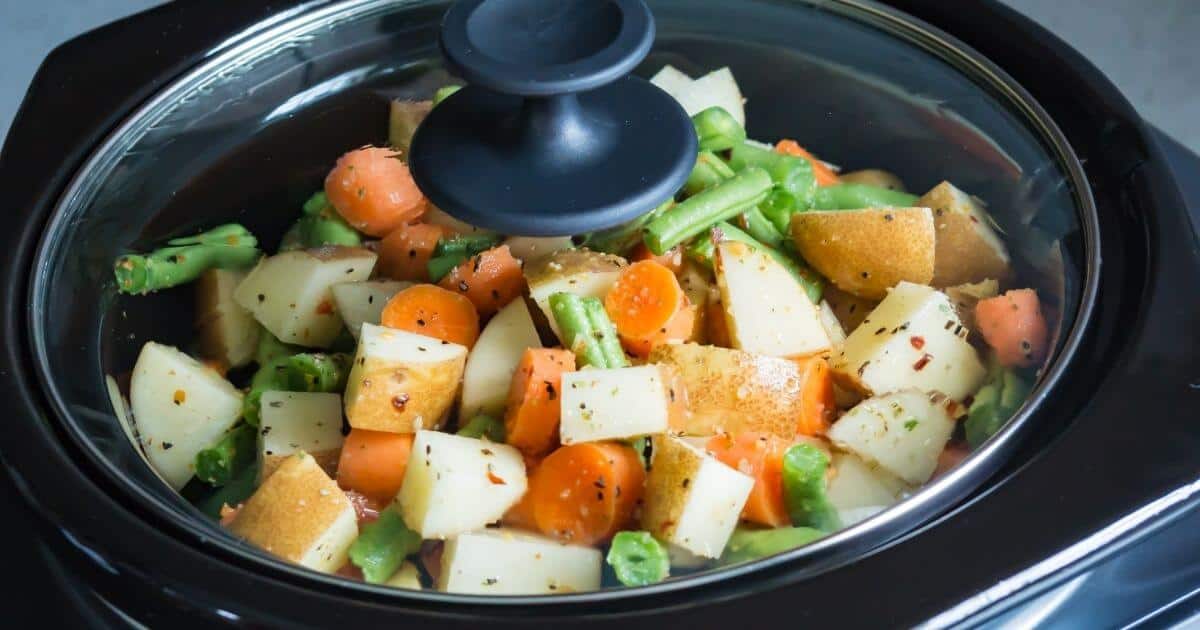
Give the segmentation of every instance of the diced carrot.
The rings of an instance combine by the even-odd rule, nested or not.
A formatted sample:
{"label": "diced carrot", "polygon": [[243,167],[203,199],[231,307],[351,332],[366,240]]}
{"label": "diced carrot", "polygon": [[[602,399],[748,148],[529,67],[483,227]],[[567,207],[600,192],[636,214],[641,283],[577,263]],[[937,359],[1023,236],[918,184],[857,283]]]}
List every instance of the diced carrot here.
{"label": "diced carrot", "polygon": [[796,360],[800,365],[803,382],[801,386],[801,416],[798,422],[797,430],[799,434],[816,437],[824,435],[830,426],[836,409],[836,398],[832,373],[825,357],[815,356]]}
{"label": "diced carrot", "polygon": [[397,152],[389,148],[365,147],[346,153],[340,158],[325,180],[325,192],[330,202],[341,216],[354,228],[372,236],[385,236],[403,224],[417,219],[425,212],[427,203],[414,181],[407,165],[401,161]]}
{"label": "diced carrot", "polygon": [[[534,512],[534,505],[532,492],[527,490],[518,503],[514,505],[503,515],[501,522],[505,525],[537,532],[537,527]],[[524,455],[527,478],[532,479],[541,463],[542,458]]]}
{"label": "diced carrot", "polygon": [[409,458],[414,435],[356,429],[352,429],[344,440],[337,469],[337,481],[343,489],[353,491],[384,504],[390,502],[400,490]]}
{"label": "diced carrot", "polygon": [[778,142],[775,148],[777,152],[802,158],[808,161],[811,166],[818,185],[825,186],[838,183],[839,179],[837,175],[829,166],[805,149],[794,140],[786,139]]}
{"label": "diced carrot", "polygon": [[505,419],[507,443],[532,456],[544,454],[553,449],[557,441],[561,411],[560,401],[562,373],[575,370],[575,355],[568,350],[556,349],[531,348],[525,350],[514,373],[509,393]]}
{"label": "diced carrot", "polygon": [[996,352],[999,362],[1005,366],[1031,367],[1038,364],[1046,355],[1048,339],[1047,324],[1041,312],[1037,293],[1032,289],[1009,290],[1003,295],[978,301],[975,308],[975,319],[980,332],[985,340]]}
{"label": "diced carrot", "polygon": [[441,226],[423,223],[403,224],[394,230],[380,241],[378,249],[379,256],[375,269],[378,273],[395,280],[422,282],[429,282],[427,265],[439,241],[446,233],[446,229]]}
{"label": "diced carrot", "polygon": [[525,286],[525,281],[520,261],[513,257],[507,245],[502,245],[485,251],[465,261],[456,267],[439,282],[440,286],[466,296],[476,307],[481,316],[487,317],[493,314],[523,293]]}
{"label": "diced carrot", "polygon": [[637,453],[629,446],[617,443],[589,442],[562,447],[554,451],[541,463],[530,482],[535,520],[539,530],[544,534],[572,544],[590,545],[606,541],[632,521],[634,510],[641,497],[645,473]]}
{"label": "diced carrot", "polygon": [[707,332],[707,336],[709,344],[720,347],[728,348],[732,348],[731,338],[729,332],[723,305],[720,301],[712,300],[706,306],[706,312],[705,316]]}
{"label": "diced carrot", "polygon": [[652,252],[644,242],[639,242],[632,251],[629,260],[636,262],[638,261],[649,260],[656,262],[668,268],[674,273],[678,274],[683,268],[684,259],[681,247],[676,246],[668,250],[661,255],[657,255]]}
{"label": "diced carrot", "polygon": [[435,285],[419,284],[403,289],[393,297],[384,308],[381,318],[382,325],[472,347],[479,335],[479,317],[475,307],[468,299],[456,293]]}
{"label": "diced carrot", "polygon": [[624,347],[635,356],[646,357],[654,346],[674,341],[683,341],[692,335],[695,315],[688,302],[675,274],[667,267],[652,260],[644,260],[634,263],[622,271],[616,282],[605,298],[605,307],[617,330]]}
{"label": "diced carrot", "polygon": [[777,436],[753,432],[747,432],[734,436],[726,434],[714,436],[705,447],[716,459],[754,478],[755,482],[742,511],[742,518],[748,521],[772,527],[786,526],[791,524],[783,493],[782,480],[783,457],[790,444]]}

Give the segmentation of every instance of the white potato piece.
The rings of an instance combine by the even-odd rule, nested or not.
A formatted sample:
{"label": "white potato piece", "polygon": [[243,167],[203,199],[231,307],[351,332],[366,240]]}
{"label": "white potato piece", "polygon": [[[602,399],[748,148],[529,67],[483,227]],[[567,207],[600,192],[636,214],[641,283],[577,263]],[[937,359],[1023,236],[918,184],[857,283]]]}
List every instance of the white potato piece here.
{"label": "white potato piece", "polygon": [[544,314],[555,335],[560,334],[549,305],[549,300],[552,295],[559,292],[573,293],[582,297],[594,297],[603,298],[613,286],[627,262],[621,257],[583,249],[559,251],[525,266],[524,272],[529,288],[530,296]]}
{"label": "white potato piece", "polygon": [[334,305],[331,287],[338,283],[368,280],[376,261],[376,254],[365,249],[341,247],[323,247],[318,249],[291,251],[264,258],[235,290],[234,297],[238,304],[250,311],[265,328],[283,342],[310,347],[327,347],[341,331],[343,323]]}
{"label": "white potato piece", "polygon": [[730,69],[726,67],[709,73],[693,81],[672,94],[690,116],[714,106],[721,107],[731,114],[741,126],[745,127],[744,98]]}
{"label": "white potato piece", "polygon": [[938,391],[960,401],[978,389],[986,375],[986,371],[975,350],[965,339],[968,333],[945,294],[928,286],[901,282],[887,296],[848,337],[840,354],[833,362],[834,371],[844,385],[875,395],[911,388],[927,392]]}
{"label": "white potato piece", "polygon": [[379,324],[383,310],[392,297],[404,289],[412,286],[412,282],[384,280],[374,280],[359,282],[346,282],[333,285],[331,289],[337,311],[350,333],[357,339],[363,323]]}
{"label": "white potato piece", "polygon": [[432,100],[417,101],[400,99],[393,99],[390,104],[388,136],[389,143],[393,148],[398,149],[403,157],[407,161],[412,138],[417,128],[432,109]]}
{"label": "white potato piece", "polygon": [[542,347],[537,330],[524,299],[517,298],[501,309],[487,324],[467,357],[464,372],[459,416],[468,419],[477,414],[483,413],[499,417],[504,413],[508,393],[516,367],[526,349]]}
{"label": "white potato piece", "polygon": [[846,333],[833,309],[827,301],[822,300],[818,307],[820,320],[830,340],[831,345],[833,349],[840,350],[844,344],[846,339]]}
{"label": "white potato piece", "polygon": [[116,417],[132,446],[148,467],[166,483],[166,479],[158,472],[147,456],[132,418],[127,399],[122,393],[118,383],[114,377],[106,374],[105,381],[110,400]]}
{"label": "white potato piece", "polygon": [[641,521],[642,527],[664,542],[675,545],[700,557],[719,558],[739,519],[740,513],[754,484],[754,479],[728,466],[679,438],[657,434],[653,439],[652,461],[645,483]]}
{"label": "white potato piece", "polygon": [[943,181],[919,199],[914,205],[932,208],[936,233],[935,267],[932,282],[933,286],[942,287],[978,282],[990,278],[1004,281],[1011,277],[1010,257],[994,226],[994,222],[981,205],[971,197],[948,182]]}
{"label": "white potato piece", "polygon": [[669,562],[669,566],[674,569],[688,569],[701,568],[710,564],[711,560],[697,555],[687,550],[668,543],[667,547]]}
{"label": "white potato piece", "polygon": [[230,367],[238,367],[248,364],[254,358],[261,329],[251,313],[237,303],[233,296],[235,290],[248,274],[244,271],[221,269],[210,269],[200,276],[196,283],[196,325],[199,335],[199,343],[202,356],[220,361]]}
{"label": "white potato piece", "polygon": [[549,255],[561,250],[573,248],[573,242],[571,236],[554,236],[542,237],[520,236],[510,236],[501,243],[507,245],[512,256],[526,263],[530,262]]}
{"label": "white potato piece", "polygon": [[415,590],[421,590],[422,586],[420,580],[419,571],[415,564],[409,561],[404,561],[400,567],[384,584],[396,588],[405,588]]}
{"label": "white potato piece", "polygon": [[962,407],[940,394],[932,394],[915,390],[905,390],[865,400],[850,410],[835,423],[828,433],[828,438],[838,448],[856,454],[865,461],[874,463],[886,471],[913,485],[922,484],[929,480],[937,465],[938,458],[954,430],[956,421],[953,412]]}
{"label": "white potato piece", "polygon": [[358,535],[356,513],[345,493],[321,468],[313,458],[303,452],[286,459],[246,502],[229,527],[231,533],[278,557],[320,572],[333,573],[346,563],[349,548]]}
{"label": "white potato piece", "polygon": [[998,296],[1000,294],[998,281],[994,279],[986,279],[976,283],[969,283],[945,288],[944,290],[954,307],[963,325],[974,335],[979,339],[972,339],[969,334],[968,340],[982,342],[981,336],[977,335],[978,332],[974,315],[975,306],[981,300]]}
{"label": "white potato piece", "polygon": [[582,442],[632,438],[666,432],[669,424],[670,387],[659,365],[644,366],[609,369],[592,369],[564,373],[562,377],[560,439],[564,445]]}
{"label": "white potato piece", "polygon": [[887,509],[888,506],[864,506],[843,510],[839,510],[838,514],[843,528],[847,528],[866,520],[875,515]]}
{"label": "white potato piece", "polygon": [[175,348],[149,341],[142,348],[131,377],[130,400],[134,423],[144,452],[154,468],[175,490],[181,489],[194,474],[194,463],[197,453],[217,442],[241,415],[243,394],[215,371]]}
{"label": "white potato piece", "polygon": [[397,500],[406,524],[425,539],[442,539],[479,529],[499,520],[508,509],[519,501],[527,488],[525,465],[521,453],[511,446],[439,432],[422,430],[417,432],[412,447],[412,453]]}
{"label": "white potato piece", "polygon": [[844,525],[849,526],[846,515],[853,511],[868,508],[885,509],[899,501],[909,488],[902,480],[876,465],[869,464],[854,454],[837,452],[833,454],[831,464],[836,473],[827,485],[827,497],[832,505],[839,511]]}
{"label": "white potato piece", "polygon": [[422,428],[438,428],[452,408],[457,398],[468,350],[464,346],[405,331],[364,323],[344,396],[345,413],[351,426],[355,428],[400,433],[412,433]]}
{"label": "white potato piece", "polygon": [[489,529],[463,534],[447,542],[442,557],[438,589],[445,592],[494,595],[534,595],[592,591],[600,588],[602,555],[599,550],[589,547],[564,545],[550,538],[514,530]]}
{"label": "white potato piece", "polygon": [[724,241],[717,248],[714,264],[731,340],[735,348],[765,356],[800,357],[829,351],[833,346],[821,320],[818,307],[810,300],[803,288],[787,270],[760,251],[741,242]]}
{"label": "white potato piece", "polygon": [[296,453],[306,452],[330,475],[335,474],[344,438],[342,434],[342,405],[341,396],[335,393],[267,391],[261,396],[260,443],[260,480],[270,476],[281,463]]}
{"label": "white potato piece", "polygon": [[691,77],[674,67],[668,64],[663,67],[651,78],[650,82],[669,94],[673,97],[684,90],[692,84],[693,80]]}

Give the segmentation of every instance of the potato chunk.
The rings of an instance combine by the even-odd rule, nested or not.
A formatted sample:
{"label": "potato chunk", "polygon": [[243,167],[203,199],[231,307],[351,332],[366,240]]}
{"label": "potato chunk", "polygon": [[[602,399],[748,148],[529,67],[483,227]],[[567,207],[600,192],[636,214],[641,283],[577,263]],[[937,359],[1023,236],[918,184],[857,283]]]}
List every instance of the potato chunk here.
{"label": "potato chunk", "polygon": [[667,432],[669,420],[669,387],[658,365],[609,369],[592,369],[565,373],[562,378],[560,438],[563,445],[582,442],[630,438]]}
{"label": "potato chunk", "polygon": [[486,325],[467,358],[463,378],[460,417],[468,419],[479,413],[484,413],[499,416],[503,415],[508,393],[516,367],[526,349],[543,347],[524,298],[519,298],[512,301],[498,312]]}
{"label": "potato chunk", "polygon": [[199,343],[202,356],[220,361],[231,367],[239,367],[253,360],[261,329],[251,313],[235,302],[233,295],[235,290],[246,276],[246,272],[222,269],[210,269],[200,276],[196,283],[196,325],[199,335]]}
{"label": "potato chunk", "polygon": [[156,471],[176,490],[181,489],[194,474],[194,461],[198,452],[216,443],[241,415],[243,393],[214,371],[176,348],[148,341],[142,348],[131,377],[130,394],[131,409],[143,451]]}
{"label": "potato chunk", "polygon": [[707,558],[719,558],[738,521],[741,511],[754,484],[754,479],[722,463],[701,450],[676,437],[658,435],[653,438],[653,450],[651,466],[646,479],[641,520],[642,527],[664,542],[673,544],[696,555]]}
{"label": "potato chunk", "polygon": [[342,430],[342,404],[340,395],[331,393],[267,391],[262,394],[260,430],[261,465],[260,478],[265,479],[284,461],[298,452],[307,452],[328,474],[335,474],[343,440]]}
{"label": "potato chunk", "polygon": [[943,181],[918,200],[916,205],[933,209],[936,234],[935,268],[932,282],[933,286],[942,287],[978,282],[989,278],[1004,281],[1011,277],[1010,257],[1002,241],[996,232],[992,219],[974,199],[948,182]]}
{"label": "potato chunk", "polygon": [[960,401],[978,389],[987,373],[975,350],[965,339],[968,333],[959,320],[947,296],[931,287],[904,282],[896,286],[889,294],[848,337],[840,354],[832,367],[842,383],[868,394],[880,394],[911,388],[923,391],[938,391]]}
{"label": "potato chunk", "polygon": [[868,464],[856,455],[849,453],[835,453],[832,458],[832,467],[836,475],[828,482],[827,496],[829,500],[838,510],[844,526],[849,526],[898,502],[909,489],[905,483],[894,475],[876,465]]}
{"label": "potato chunk", "polygon": [[358,534],[355,510],[343,491],[321,468],[313,458],[303,452],[286,459],[247,501],[229,527],[231,533],[276,556],[317,571],[333,573],[346,563],[349,548]]}
{"label": "potato chunk", "polygon": [[502,244],[508,245],[511,255],[526,264],[550,255],[558,251],[572,248],[574,245],[571,236],[554,236],[542,237],[520,236],[510,236],[504,240]]}
{"label": "potato chunk", "polygon": [[604,297],[616,281],[622,270],[627,264],[622,257],[581,249],[571,249],[556,252],[526,265],[524,271],[529,289],[530,296],[545,315],[552,330],[558,335],[558,329],[549,305],[549,297],[555,293],[565,292],[587,297]]}
{"label": "potato chunk", "polygon": [[324,247],[316,249],[286,252],[262,259],[234,292],[235,301],[246,309],[270,332],[283,342],[310,347],[327,347],[341,331],[343,323],[334,304],[331,288],[336,283],[367,280],[374,266],[377,255],[365,249],[341,247]]}
{"label": "potato chunk", "polygon": [[935,232],[933,214],[927,207],[907,208],[873,208],[854,210],[814,211],[798,213],[792,218],[791,229],[792,237],[802,257],[840,289],[864,298],[881,299],[891,287],[902,281],[928,284],[933,277],[935,258]]}
{"label": "potato chunk", "polygon": [[345,412],[351,426],[356,428],[397,433],[412,433],[420,429],[439,427],[456,400],[467,354],[464,346],[413,333],[364,323],[344,397]]}
{"label": "potato chunk", "polygon": [[596,590],[600,588],[602,555],[599,550],[589,547],[562,544],[552,539],[515,530],[490,529],[463,534],[447,542],[443,553],[438,587],[441,591],[459,593],[509,595],[555,594]]}
{"label": "potato chunk", "polygon": [[918,485],[927,482],[937,466],[937,460],[954,430],[956,417],[962,407],[941,395],[912,390],[906,390],[864,400],[844,415],[829,430],[828,437],[838,448],[854,453],[866,461],[877,463],[881,468],[911,484]]}
{"label": "potato chunk", "polygon": [[348,330],[357,340],[363,323],[379,324],[384,307],[395,294],[412,285],[412,282],[382,280],[360,282],[346,282],[333,285],[331,289],[337,310]]}
{"label": "potato chunk", "polygon": [[425,539],[448,538],[483,527],[499,520],[508,509],[519,501],[528,487],[524,461],[519,451],[508,445],[432,431],[416,432],[411,455],[397,500],[407,525]]}

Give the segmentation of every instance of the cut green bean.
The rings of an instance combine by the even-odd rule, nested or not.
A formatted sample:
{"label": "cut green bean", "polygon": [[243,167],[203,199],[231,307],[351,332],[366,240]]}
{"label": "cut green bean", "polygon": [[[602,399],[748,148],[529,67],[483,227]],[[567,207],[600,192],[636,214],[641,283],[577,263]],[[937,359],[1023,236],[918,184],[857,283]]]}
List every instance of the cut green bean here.
{"label": "cut green bean", "polygon": [[254,236],[239,224],[227,224],[194,236],[178,238],[168,241],[167,246],[145,255],[131,254],[119,257],[114,264],[114,273],[119,291],[128,294],[145,294],[193,281],[209,269],[241,269],[253,265],[259,258],[261,254]]}
{"label": "cut green bean", "polygon": [[583,299],[579,296],[571,293],[559,292],[550,296],[549,301],[552,314],[564,340],[564,345],[576,355],[578,367],[589,365],[599,368],[607,367],[607,359],[594,331]]}
{"label": "cut green bean", "polygon": [[249,498],[257,490],[260,464],[255,460],[250,465],[238,472],[232,480],[196,502],[197,508],[206,515],[214,519],[221,519],[221,511],[223,506],[235,507]]}
{"label": "cut green bean", "polygon": [[661,255],[674,246],[702,232],[718,222],[727,220],[765,200],[772,185],[771,179],[767,172],[756,168],[749,168],[730,179],[697,194],[678,204],[648,224],[645,229],[645,242],[649,249],[657,255]]}
{"label": "cut green bean", "polygon": [[447,98],[460,90],[464,86],[454,85],[447,85],[436,90],[432,99],[432,103],[435,107]]}
{"label": "cut green bean", "polygon": [[745,130],[729,112],[718,106],[713,106],[692,116],[692,120],[699,142],[700,151],[725,151],[745,142],[746,134]]}
{"label": "cut green bean", "polygon": [[198,479],[216,487],[224,486],[232,481],[240,472],[254,463],[257,457],[257,430],[248,424],[242,423],[230,430],[214,445],[199,452],[195,461],[195,474]]}
{"label": "cut green bean", "polygon": [[773,555],[809,544],[825,535],[823,531],[807,527],[778,528],[757,530],[739,526],[732,534],[719,561],[719,565],[725,566],[753,560]]}
{"label": "cut green bean", "polygon": [[686,255],[694,261],[709,269],[713,269],[713,259],[715,255],[714,232],[720,240],[741,242],[754,247],[785,268],[801,285],[814,304],[820,301],[824,285],[823,278],[801,263],[782,252],[771,248],[757,241],[750,235],[729,223],[723,222],[714,226],[712,230],[696,239],[685,251]]}
{"label": "cut green bean", "polygon": [[255,355],[255,361],[261,366],[266,364],[279,357],[287,357],[304,351],[298,346],[294,346],[284,343],[272,334],[264,329],[260,329],[260,333]]}
{"label": "cut green bean", "polygon": [[784,236],[764,214],[759,207],[752,207],[741,215],[748,234],[759,242],[773,249],[779,249],[785,240]]}
{"label": "cut green bean", "polygon": [[774,226],[780,234],[785,235],[790,233],[790,225],[792,216],[800,210],[795,196],[781,189],[777,189],[772,191],[768,197],[758,208],[762,213]]}
{"label": "cut green bean", "polygon": [[506,435],[506,429],[505,425],[501,420],[485,414],[479,414],[472,418],[468,423],[458,430],[457,435],[474,438],[487,438],[489,441],[501,443],[505,441]]}
{"label": "cut green bean", "polygon": [[824,210],[853,209],[887,207],[911,207],[920,198],[909,193],[864,184],[842,183],[818,188],[812,204],[813,209]]}
{"label": "cut green bean", "polygon": [[302,353],[289,357],[287,362],[288,382],[289,390],[301,392],[340,392],[345,389],[350,371],[352,359],[351,355],[340,353]]}
{"label": "cut green bean", "polygon": [[685,195],[691,196],[710,188],[734,176],[734,171],[719,157],[710,151],[702,151],[697,155],[697,160],[683,188]]}
{"label": "cut green bean", "polygon": [[362,243],[361,235],[348,224],[334,209],[323,192],[317,192],[303,205],[303,215],[285,234],[281,242],[280,251],[289,251],[299,249],[308,249],[331,245],[336,246],[359,247]]}
{"label": "cut green bean", "polygon": [[607,313],[602,301],[596,297],[583,298],[583,303],[593,335],[600,347],[605,359],[604,367],[611,368],[628,367],[628,361],[620,342],[616,328]]}
{"label": "cut green bean", "polygon": [[493,234],[469,234],[440,239],[427,265],[427,270],[432,282],[436,283],[456,267],[470,258],[499,244],[500,236]]}
{"label": "cut green bean", "polygon": [[975,395],[963,425],[968,446],[973,450],[978,448],[1000,429],[1018,410],[1031,389],[1028,383],[1024,380],[1012,369],[996,368],[989,380]]}
{"label": "cut green bean", "polygon": [[675,205],[673,198],[668,200],[646,213],[619,226],[586,234],[580,241],[581,245],[592,250],[612,254],[621,255],[626,253],[642,241],[644,226],[667,210]]}
{"label": "cut green bean", "polygon": [[375,522],[363,526],[358,537],[349,548],[349,557],[351,562],[362,570],[364,580],[369,583],[376,584],[385,582],[392,576],[408,556],[419,551],[421,544],[421,536],[407,527],[401,515],[394,509],[384,509]]}
{"label": "cut green bean", "polygon": [[750,168],[760,168],[768,172],[772,180],[778,187],[794,196],[801,210],[810,206],[818,188],[811,164],[806,160],[794,156],[782,154],[770,149],[743,142],[732,149],[729,162],[734,171],[741,172]]}
{"label": "cut green bean", "polygon": [[790,447],[786,452],[783,459],[782,480],[785,502],[793,525],[811,527],[818,530],[829,532],[839,529],[841,525],[837,510],[830,502],[826,494],[826,475],[829,465],[829,457],[821,450],[810,444],[801,443]]}
{"label": "cut green bean", "polygon": [[605,561],[611,566],[618,581],[625,586],[643,586],[659,582],[669,576],[669,557],[666,547],[645,531],[620,531],[613,538]]}

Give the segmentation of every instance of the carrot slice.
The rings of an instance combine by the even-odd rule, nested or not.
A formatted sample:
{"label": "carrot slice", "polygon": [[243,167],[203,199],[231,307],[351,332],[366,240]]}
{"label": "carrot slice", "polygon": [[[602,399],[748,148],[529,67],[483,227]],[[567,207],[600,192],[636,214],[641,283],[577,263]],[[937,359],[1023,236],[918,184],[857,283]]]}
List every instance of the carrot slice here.
{"label": "carrot slice", "polygon": [[692,334],[695,315],[674,273],[667,267],[652,260],[643,260],[634,263],[622,271],[616,282],[605,298],[605,307],[616,328],[625,348],[637,356],[646,357],[654,346],[672,341],[684,341]]}
{"label": "carrot slice", "polygon": [[347,153],[340,158],[325,180],[325,192],[330,202],[341,216],[354,228],[372,236],[382,237],[405,223],[418,219],[426,211],[427,203],[414,181],[408,167],[391,148],[364,147]]}
{"label": "carrot slice", "polygon": [[572,544],[591,545],[608,540],[619,530],[629,524],[642,493],[645,473],[637,453],[628,446],[616,443],[590,442],[561,447],[552,453],[541,463],[530,482],[534,515],[538,529],[544,534]]}
{"label": "carrot slice", "polygon": [[816,356],[797,360],[800,365],[802,378],[801,395],[801,416],[798,420],[797,432],[801,434],[814,437],[824,435],[829,428],[836,408],[836,400],[832,373],[827,362],[823,357]]}
{"label": "carrot slice", "polygon": [[643,241],[638,243],[632,251],[629,260],[634,261],[640,261],[647,260],[656,262],[666,267],[677,274],[682,270],[684,259],[681,247],[677,246],[673,247],[660,255],[654,254]]}
{"label": "carrot slice", "polygon": [[1047,354],[1048,333],[1045,319],[1041,312],[1037,293],[1032,289],[1009,290],[1003,295],[978,301],[975,307],[975,319],[980,332],[988,344],[995,349],[999,362],[1005,366],[1031,367],[1038,364]]}
{"label": "carrot slice", "polygon": [[716,459],[754,478],[754,485],[742,511],[742,518],[748,521],[772,527],[779,527],[791,524],[783,494],[782,481],[783,456],[790,444],[777,436],[753,432],[746,432],[735,436],[725,434],[714,436],[705,447]]}
{"label": "carrot slice", "polygon": [[378,252],[379,256],[375,269],[381,274],[395,280],[422,282],[429,282],[427,265],[440,239],[446,235],[446,229],[441,226],[423,223],[404,224],[395,229],[380,241]]}
{"label": "carrot slice", "polygon": [[468,298],[476,307],[481,316],[486,317],[493,314],[523,293],[525,286],[525,281],[520,261],[513,257],[507,245],[502,245],[485,251],[465,261],[456,267],[440,281],[439,285],[447,289],[458,292]]}
{"label": "carrot slice", "polygon": [[419,284],[400,291],[390,300],[382,312],[381,321],[383,326],[404,330],[463,345],[471,348],[479,336],[479,316],[473,304],[463,296],[435,285]]}
{"label": "carrot slice", "polygon": [[505,419],[507,443],[532,456],[541,455],[553,449],[557,441],[561,413],[560,392],[563,372],[575,371],[575,355],[570,351],[559,349],[527,348],[519,361],[511,383]]}
{"label": "carrot slice", "polygon": [[818,186],[828,186],[839,182],[839,177],[829,166],[805,149],[794,140],[786,139],[778,142],[775,148],[777,152],[802,158],[808,161],[812,167]]}
{"label": "carrot slice", "polygon": [[[514,505],[503,515],[501,522],[505,525],[533,531],[538,531],[534,510],[533,492],[527,490],[518,503]],[[524,456],[527,478],[532,479],[541,463],[541,458],[526,455]]]}
{"label": "carrot slice", "polygon": [[358,429],[352,429],[344,440],[337,469],[337,481],[343,489],[350,490],[385,504],[393,499],[399,491],[404,477],[413,441],[413,435]]}

